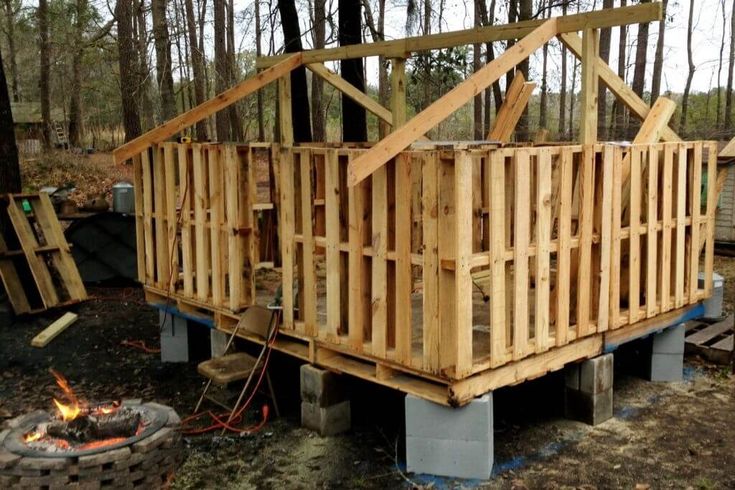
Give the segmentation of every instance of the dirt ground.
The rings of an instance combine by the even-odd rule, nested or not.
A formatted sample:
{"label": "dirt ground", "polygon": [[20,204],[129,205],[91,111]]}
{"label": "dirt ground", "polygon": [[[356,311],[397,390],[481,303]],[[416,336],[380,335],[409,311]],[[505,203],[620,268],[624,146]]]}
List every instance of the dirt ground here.
{"label": "dirt ground", "polygon": [[[406,474],[403,446],[403,406],[401,394],[357,380],[349,380],[353,409],[353,431],[339,437],[321,438],[299,427],[298,362],[274,353],[270,366],[283,416],[271,419],[258,433],[243,436],[212,434],[185,437],[187,459],[175,477],[174,488],[407,488],[415,485],[427,488],[683,488],[706,489],[735,488],[735,381],[725,368],[687,357],[685,382],[668,384],[652,383],[616,371],[615,388],[615,418],[594,428],[562,418],[562,375],[556,373],[518,387],[498,390],[495,394],[495,475],[491,481],[461,481]],[[34,409],[50,409],[52,397],[56,392],[49,367],[64,373],[81,396],[96,401],[125,398],[141,398],[173,405],[182,417],[190,414],[203,385],[194,364],[162,364],[157,355],[120,344],[125,340],[143,340],[149,346],[158,346],[159,317],[156,311],[144,303],[139,288],[90,288],[91,300],[73,309],[79,313],[79,320],[44,349],[30,348],[30,339],[61,313],[53,312],[0,327],[0,421]],[[726,307],[731,310],[735,304],[735,259],[717,258],[716,270],[726,276]],[[189,338],[201,357],[206,327],[197,327]],[[255,400],[244,424],[257,424],[264,398]]]}

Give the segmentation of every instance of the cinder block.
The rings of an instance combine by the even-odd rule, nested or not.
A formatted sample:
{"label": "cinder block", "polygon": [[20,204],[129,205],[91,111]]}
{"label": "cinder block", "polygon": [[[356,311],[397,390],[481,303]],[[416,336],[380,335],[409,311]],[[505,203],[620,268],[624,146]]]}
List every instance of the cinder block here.
{"label": "cinder block", "polygon": [[493,443],[492,438],[485,441],[475,441],[425,438],[406,435],[406,452],[407,470],[414,473],[427,474],[457,478],[476,479],[487,479],[491,476],[493,464]]}
{"label": "cinder block", "polygon": [[683,356],[685,345],[685,326],[684,323],[668,328],[661,332],[653,335],[652,348],[652,354],[682,354]]}
{"label": "cinder block", "polygon": [[303,364],[300,369],[300,389],[302,401],[314,404],[320,407],[328,407],[342,402],[348,399],[346,390],[339,375],[316,367],[308,364]]}
{"label": "cinder block", "polygon": [[477,478],[486,479],[490,477],[493,464],[493,398],[491,392],[460,408],[450,408],[410,395],[406,395],[406,457],[408,470],[413,472],[460,478]]}
{"label": "cinder block", "polygon": [[577,390],[567,389],[565,393],[565,416],[570,419],[579,421],[595,426],[613,417],[613,391],[611,387],[610,389],[596,394],[590,394]]}
{"label": "cinder block", "polygon": [[408,394],[405,400],[406,424],[406,436],[434,439],[442,439],[458,441],[483,441],[492,440],[493,432],[493,403],[491,393],[473,400],[462,408],[452,408],[437,404]]}
{"label": "cinder block", "polygon": [[211,358],[218,357],[225,355],[227,343],[229,339],[229,335],[226,333],[216,329],[210,329]]}
{"label": "cinder block", "polygon": [[349,430],[351,426],[351,410],[349,401],[345,401],[326,407],[321,407],[313,403],[302,401],[301,408],[301,422],[303,427],[317,431],[322,437],[335,435]]}
{"label": "cinder block", "polygon": [[649,380],[657,382],[675,382],[683,380],[683,354],[655,353],[651,355],[650,364],[650,371]]}
{"label": "cinder block", "polygon": [[613,384],[613,354],[609,353],[581,362],[579,368],[580,368],[579,381],[580,385],[579,390],[584,393],[592,395],[604,392],[612,388]]}
{"label": "cinder block", "polygon": [[574,390],[580,390],[580,371],[581,367],[579,363],[574,363],[565,367],[564,371],[565,375],[565,384],[566,388]]}
{"label": "cinder block", "polygon": [[182,318],[163,311],[159,311],[159,317],[162,325],[161,334],[161,362],[188,362],[189,358],[188,337],[187,321]]}

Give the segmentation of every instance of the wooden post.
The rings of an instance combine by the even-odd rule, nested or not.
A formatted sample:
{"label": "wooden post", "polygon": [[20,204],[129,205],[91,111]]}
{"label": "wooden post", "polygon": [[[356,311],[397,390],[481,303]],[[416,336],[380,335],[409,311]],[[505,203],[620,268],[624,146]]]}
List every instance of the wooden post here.
{"label": "wooden post", "polygon": [[406,86],[405,59],[401,58],[391,58],[391,97],[390,106],[393,119],[392,130],[394,131],[406,122]]}
{"label": "wooden post", "polygon": [[597,142],[598,88],[598,73],[596,60],[598,55],[599,45],[598,31],[595,29],[585,29],[583,33],[583,42],[581,63],[582,67],[580,134],[579,138],[582,144],[592,144]]}
{"label": "wooden post", "polygon": [[294,140],[293,133],[292,113],[291,98],[291,84],[290,73],[278,79],[278,90],[279,120],[280,143],[284,145],[292,145]]}

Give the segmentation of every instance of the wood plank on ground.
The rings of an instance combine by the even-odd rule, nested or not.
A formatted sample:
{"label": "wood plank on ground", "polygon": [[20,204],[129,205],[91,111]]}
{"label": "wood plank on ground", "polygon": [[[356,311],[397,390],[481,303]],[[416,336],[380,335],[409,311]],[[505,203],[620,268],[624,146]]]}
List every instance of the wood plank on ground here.
{"label": "wood plank on ground", "polygon": [[78,315],[71,312],[67,312],[38,334],[32,339],[31,344],[32,346],[40,348],[44,347],[78,319]]}

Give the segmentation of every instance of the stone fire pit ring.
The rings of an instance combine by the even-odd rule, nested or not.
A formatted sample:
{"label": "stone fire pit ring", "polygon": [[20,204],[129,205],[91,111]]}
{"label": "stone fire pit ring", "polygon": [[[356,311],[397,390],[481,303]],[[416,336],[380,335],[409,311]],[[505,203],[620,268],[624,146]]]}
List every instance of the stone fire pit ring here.
{"label": "stone fire pit ring", "polygon": [[6,489],[35,488],[42,489],[71,488],[86,489],[115,488],[131,488],[136,489],[161,487],[169,480],[183,458],[179,429],[180,419],[173,408],[152,402],[141,404],[139,400],[125,400],[122,405],[137,405],[156,414],[156,428],[147,431],[122,443],[92,451],[65,454],[61,453],[35,454],[18,447],[17,437],[34,428],[38,421],[48,417],[45,411],[32,412],[7,421],[4,430],[0,431],[0,488]]}

